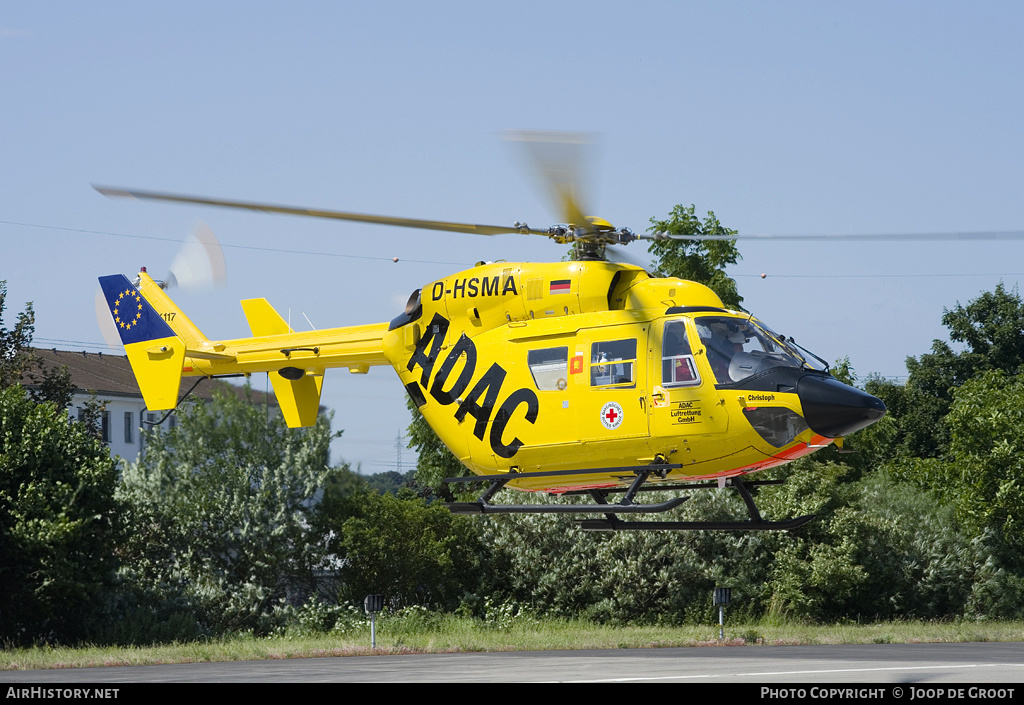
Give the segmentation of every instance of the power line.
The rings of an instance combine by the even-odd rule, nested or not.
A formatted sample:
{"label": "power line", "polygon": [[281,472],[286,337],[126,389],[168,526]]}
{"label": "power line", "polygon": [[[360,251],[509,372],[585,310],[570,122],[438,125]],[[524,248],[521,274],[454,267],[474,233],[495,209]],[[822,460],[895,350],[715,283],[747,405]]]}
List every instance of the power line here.
{"label": "power line", "polygon": [[117,350],[117,349],[105,343],[99,343],[87,341],[70,340],[33,337],[33,343],[44,343],[47,345],[69,345],[84,346],[90,348],[101,348],[105,350]]}
{"label": "power line", "polygon": [[871,274],[783,274],[766,273],[765,275],[757,274],[731,274],[735,278],[816,278],[839,279],[859,278],[866,279],[897,278],[949,277],[1024,277],[1024,273],[929,273]]}

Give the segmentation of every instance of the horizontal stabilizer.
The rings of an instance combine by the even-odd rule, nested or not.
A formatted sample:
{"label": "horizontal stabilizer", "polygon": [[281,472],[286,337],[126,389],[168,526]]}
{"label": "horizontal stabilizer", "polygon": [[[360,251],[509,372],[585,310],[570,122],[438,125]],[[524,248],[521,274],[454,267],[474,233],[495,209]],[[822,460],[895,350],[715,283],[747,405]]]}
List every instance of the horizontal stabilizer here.
{"label": "horizontal stabilizer", "polygon": [[[289,427],[307,427],[315,424],[318,413],[324,370],[320,369],[309,371],[296,367],[283,367],[284,375],[281,370],[268,372],[270,380],[284,418]],[[265,298],[241,300],[244,313],[254,336],[259,337],[292,333],[292,329]]]}

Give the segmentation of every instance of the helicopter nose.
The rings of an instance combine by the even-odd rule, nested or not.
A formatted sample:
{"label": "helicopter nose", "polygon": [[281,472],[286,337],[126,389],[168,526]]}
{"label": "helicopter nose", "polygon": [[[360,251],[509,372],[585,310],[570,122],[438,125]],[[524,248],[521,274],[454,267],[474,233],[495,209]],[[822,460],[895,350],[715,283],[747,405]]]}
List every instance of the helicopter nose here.
{"label": "helicopter nose", "polygon": [[805,421],[814,432],[828,438],[842,437],[873,424],[884,416],[886,408],[881,400],[865,392],[845,384],[831,377],[807,375],[798,380],[797,390],[804,412]]}

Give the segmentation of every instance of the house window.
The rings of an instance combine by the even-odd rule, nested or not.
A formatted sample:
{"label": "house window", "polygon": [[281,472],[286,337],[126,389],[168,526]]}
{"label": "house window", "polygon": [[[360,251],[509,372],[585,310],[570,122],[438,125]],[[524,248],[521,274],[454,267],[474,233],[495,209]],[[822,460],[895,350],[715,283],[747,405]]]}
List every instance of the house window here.
{"label": "house window", "polygon": [[124,441],[127,445],[133,443],[134,434],[133,433],[133,412],[127,411],[124,414]]}
{"label": "house window", "polygon": [[[110,412],[105,410],[101,412],[99,420],[99,428],[101,435],[101,440],[105,443],[110,443]],[[87,410],[82,407],[78,407],[78,420],[84,424],[87,419]]]}

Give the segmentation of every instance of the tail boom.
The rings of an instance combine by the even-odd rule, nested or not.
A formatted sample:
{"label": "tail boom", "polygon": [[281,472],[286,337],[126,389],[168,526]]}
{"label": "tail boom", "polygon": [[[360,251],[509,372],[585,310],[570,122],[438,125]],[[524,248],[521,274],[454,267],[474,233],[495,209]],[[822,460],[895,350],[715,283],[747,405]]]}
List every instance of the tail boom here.
{"label": "tail boom", "polygon": [[181,377],[186,376],[219,377],[268,372],[284,416],[289,426],[307,426],[315,423],[324,373],[327,368],[347,367],[353,372],[366,372],[369,367],[389,364],[383,353],[383,337],[388,327],[387,323],[372,324],[295,333],[263,299],[244,301],[243,308],[255,335],[251,338],[211,341],[197,328],[148,274],[141,272],[137,287],[121,275],[100,278],[101,286],[148,408],[155,410],[169,409],[177,406]]}

